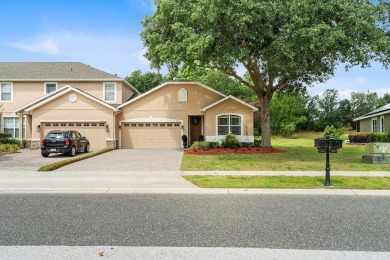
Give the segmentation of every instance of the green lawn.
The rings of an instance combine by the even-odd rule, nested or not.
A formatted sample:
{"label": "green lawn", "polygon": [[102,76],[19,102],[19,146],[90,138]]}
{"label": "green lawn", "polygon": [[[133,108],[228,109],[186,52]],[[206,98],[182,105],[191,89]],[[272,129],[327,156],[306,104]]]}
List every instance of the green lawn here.
{"label": "green lawn", "polygon": [[[204,176],[196,175],[191,176],[185,176],[183,177],[200,187],[205,188],[279,188],[302,189],[309,189],[324,188],[324,177],[292,176],[212,176],[208,175]],[[350,189],[385,190],[390,190],[390,177],[355,177],[335,176],[331,178],[331,186],[325,188]]]}
{"label": "green lawn", "polygon": [[[182,163],[182,170],[187,171],[191,170],[196,171],[209,171],[213,170],[238,171],[309,171],[313,170],[318,172],[325,169],[325,154],[319,154],[314,146],[314,137],[321,137],[320,134],[307,133],[291,138],[273,138],[272,143],[273,147],[285,150],[288,153],[262,154],[228,155],[195,155],[185,154]],[[343,148],[336,153],[330,155],[331,170],[338,171],[390,171],[390,164],[370,164],[362,163],[361,159],[364,154],[364,146],[350,145],[343,144]]]}

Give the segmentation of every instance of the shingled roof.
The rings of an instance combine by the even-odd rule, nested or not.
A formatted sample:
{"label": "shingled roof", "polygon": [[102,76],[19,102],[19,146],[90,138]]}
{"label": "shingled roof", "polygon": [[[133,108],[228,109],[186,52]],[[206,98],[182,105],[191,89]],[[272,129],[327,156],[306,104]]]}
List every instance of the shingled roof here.
{"label": "shingled roof", "polygon": [[10,80],[14,81],[19,80],[124,80],[117,76],[100,70],[79,62],[0,62],[0,80]]}

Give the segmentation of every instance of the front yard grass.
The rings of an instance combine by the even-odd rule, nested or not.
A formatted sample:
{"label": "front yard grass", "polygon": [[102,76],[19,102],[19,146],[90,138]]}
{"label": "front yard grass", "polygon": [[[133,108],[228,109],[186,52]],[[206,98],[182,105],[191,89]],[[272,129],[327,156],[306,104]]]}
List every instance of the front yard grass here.
{"label": "front yard grass", "polygon": [[298,189],[316,189],[323,188],[346,189],[384,190],[390,190],[390,177],[355,177],[335,176],[331,178],[331,182],[332,186],[328,187],[324,187],[324,177],[294,176],[216,176],[206,175],[202,176],[198,175],[184,176],[183,177],[202,188],[275,188]]}
{"label": "front yard grass", "polygon": [[[291,138],[272,138],[273,147],[285,150],[288,153],[258,154],[244,154],[236,155],[232,154],[224,155],[203,155],[185,154],[182,163],[182,171],[210,171],[214,170],[235,171],[323,171],[325,167],[325,154],[320,154],[314,146],[314,137],[321,137],[321,133],[300,135]],[[390,164],[367,164],[362,162],[361,159],[364,154],[364,146],[358,145],[346,145],[344,142],[343,148],[338,150],[338,153],[330,155],[331,170],[336,171],[390,171]]]}

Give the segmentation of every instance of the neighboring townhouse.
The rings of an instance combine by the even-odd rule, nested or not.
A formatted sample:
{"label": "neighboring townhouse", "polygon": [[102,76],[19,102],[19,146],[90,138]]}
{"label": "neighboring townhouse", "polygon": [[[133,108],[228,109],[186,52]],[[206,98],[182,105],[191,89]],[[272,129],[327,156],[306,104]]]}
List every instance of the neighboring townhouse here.
{"label": "neighboring townhouse", "polygon": [[356,122],[356,126],[357,132],[382,132],[382,133],[390,131],[390,104],[388,104],[384,106],[374,110],[360,117],[353,119],[355,120],[352,120]]}
{"label": "neighboring townhouse", "polygon": [[52,129],[70,129],[77,130],[91,141],[91,149],[107,147],[122,148],[183,148],[182,135],[187,135],[189,145],[203,137],[207,141],[219,142],[227,133],[234,133],[241,142],[253,142],[253,113],[256,108],[232,96],[226,96],[200,83],[183,79],[167,82],[141,95],[136,89],[121,78],[81,63],[63,62],[0,62],[1,103],[4,109],[0,122],[0,131],[9,132],[15,137],[25,141],[32,149],[39,148],[40,140]]}
{"label": "neighboring townhouse", "polygon": [[38,148],[41,140],[48,131],[55,129],[76,129],[91,140],[91,149],[109,146],[116,146],[117,137],[115,133],[117,123],[115,121],[118,111],[116,107],[138,93],[136,89],[119,77],[78,62],[0,62],[0,104],[4,104],[0,122],[0,131],[11,133],[13,137],[23,140],[33,148]]}

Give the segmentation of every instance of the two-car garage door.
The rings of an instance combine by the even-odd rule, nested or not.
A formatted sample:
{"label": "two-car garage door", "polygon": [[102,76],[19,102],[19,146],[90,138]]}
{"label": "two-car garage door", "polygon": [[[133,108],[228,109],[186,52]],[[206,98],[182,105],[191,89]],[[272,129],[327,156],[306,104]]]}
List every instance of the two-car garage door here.
{"label": "two-car garage door", "polygon": [[91,149],[102,148],[106,148],[107,131],[106,133],[105,128],[106,123],[102,122],[44,122],[40,124],[43,129],[43,136],[46,136],[49,131],[56,130],[74,130],[79,131],[81,135],[86,137],[89,140]]}
{"label": "two-car garage door", "polygon": [[155,122],[153,123],[134,122],[130,123],[122,123],[121,128],[121,148],[181,148],[181,124],[176,122]]}

